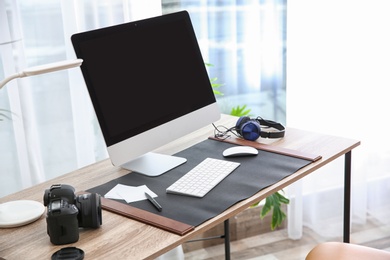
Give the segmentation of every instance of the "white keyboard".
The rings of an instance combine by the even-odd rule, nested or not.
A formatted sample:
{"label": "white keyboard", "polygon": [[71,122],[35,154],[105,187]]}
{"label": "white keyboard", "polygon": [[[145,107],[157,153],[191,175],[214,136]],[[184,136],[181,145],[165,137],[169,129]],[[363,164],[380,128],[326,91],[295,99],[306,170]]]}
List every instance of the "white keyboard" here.
{"label": "white keyboard", "polygon": [[172,193],[182,195],[192,196],[197,197],[202,197],[204,196],[240,165],[240,163],[216,159],[211,158],[207,158],[201,162],[166,189],[166,193]]}

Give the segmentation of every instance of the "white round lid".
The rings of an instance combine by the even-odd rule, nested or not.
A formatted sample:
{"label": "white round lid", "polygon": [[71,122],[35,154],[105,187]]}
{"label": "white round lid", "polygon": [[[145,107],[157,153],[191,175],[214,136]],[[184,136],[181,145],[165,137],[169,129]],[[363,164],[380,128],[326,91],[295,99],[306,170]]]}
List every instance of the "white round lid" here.
{"label": "white round lid", "polygon": [[45,211],[45,208],[43,204],[36,201],[30,200],[16,200],[0,204],[0,228],[7,228],[16,227],[28,224],[40,218]]}

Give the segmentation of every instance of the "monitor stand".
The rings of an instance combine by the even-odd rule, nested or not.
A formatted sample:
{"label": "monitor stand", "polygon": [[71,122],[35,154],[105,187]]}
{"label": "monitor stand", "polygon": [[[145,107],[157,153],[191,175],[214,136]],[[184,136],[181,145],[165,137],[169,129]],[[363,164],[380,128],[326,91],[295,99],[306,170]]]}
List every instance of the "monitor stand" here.
{"label": "monitor stand", "polygon": [[147,176],[158,176],[186,162],[187,159],[180,157],[149,152],[133,160],[122,165],[121,167]]}

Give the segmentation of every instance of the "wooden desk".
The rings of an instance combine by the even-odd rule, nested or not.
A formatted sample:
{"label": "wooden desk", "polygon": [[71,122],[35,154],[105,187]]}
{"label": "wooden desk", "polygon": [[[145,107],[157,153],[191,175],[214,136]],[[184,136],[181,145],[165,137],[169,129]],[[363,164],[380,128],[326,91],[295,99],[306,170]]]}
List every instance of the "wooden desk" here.
{"label": "wooden desk", "polygon": [[[361,143],[355,140],[325,135],[289,128],[287,128],[285,138],[277,140],[263,140],[269,144],[314,154],[320,154],[322,158],[275,184],[262,190],[253,196],[236,204],[221,214],[195,228],[195,230],[183,236],[176,235],[166,231],[103,210],[103,224],[100,229],[88,230],[80,230],[80,240],[73,244],[57,246],[51,245],[47,231],[45,215],[32,224],[17,228],[0,229],[0,257],[7,259],[49,259],[53,253],[64,247],[73,246],[83,249],[85,253],[85,259],[153,259],[201,233],[234,216],[254,203],[266,198],[266,197],[311,173],[317,169],[339,157],[345,155],[345,192],[344,241],[349,242],[350,191],[351,159],[351,151]],[[42,202],[44,191],[53,184],[69,184],[75,187],[76,191],[86,190],[129,173],[128,171],[113,166],[108,159],[94,164],[37,185],[0,199],[0,203],[20,199],[30,199]],[[162,153],[173,154],[205,139],[214,133],[211,125],[156,150]],[[215,124],[230,127],[235,125],[237,118],[223,114],[221,120]]]}

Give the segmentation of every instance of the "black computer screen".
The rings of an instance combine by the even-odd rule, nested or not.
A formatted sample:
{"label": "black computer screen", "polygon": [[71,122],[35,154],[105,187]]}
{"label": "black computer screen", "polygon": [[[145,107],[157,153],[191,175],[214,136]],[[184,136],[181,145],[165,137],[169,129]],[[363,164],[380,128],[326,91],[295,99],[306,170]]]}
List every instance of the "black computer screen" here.
{"label": "black computer screen", "polygon": [[72,36],[72,41],[77,57],[84,60],[81,69],[107,145],[111,145],[198,109],[214,102],[215,99],[189,16],[186,11],[180,12],[81,33]]}

